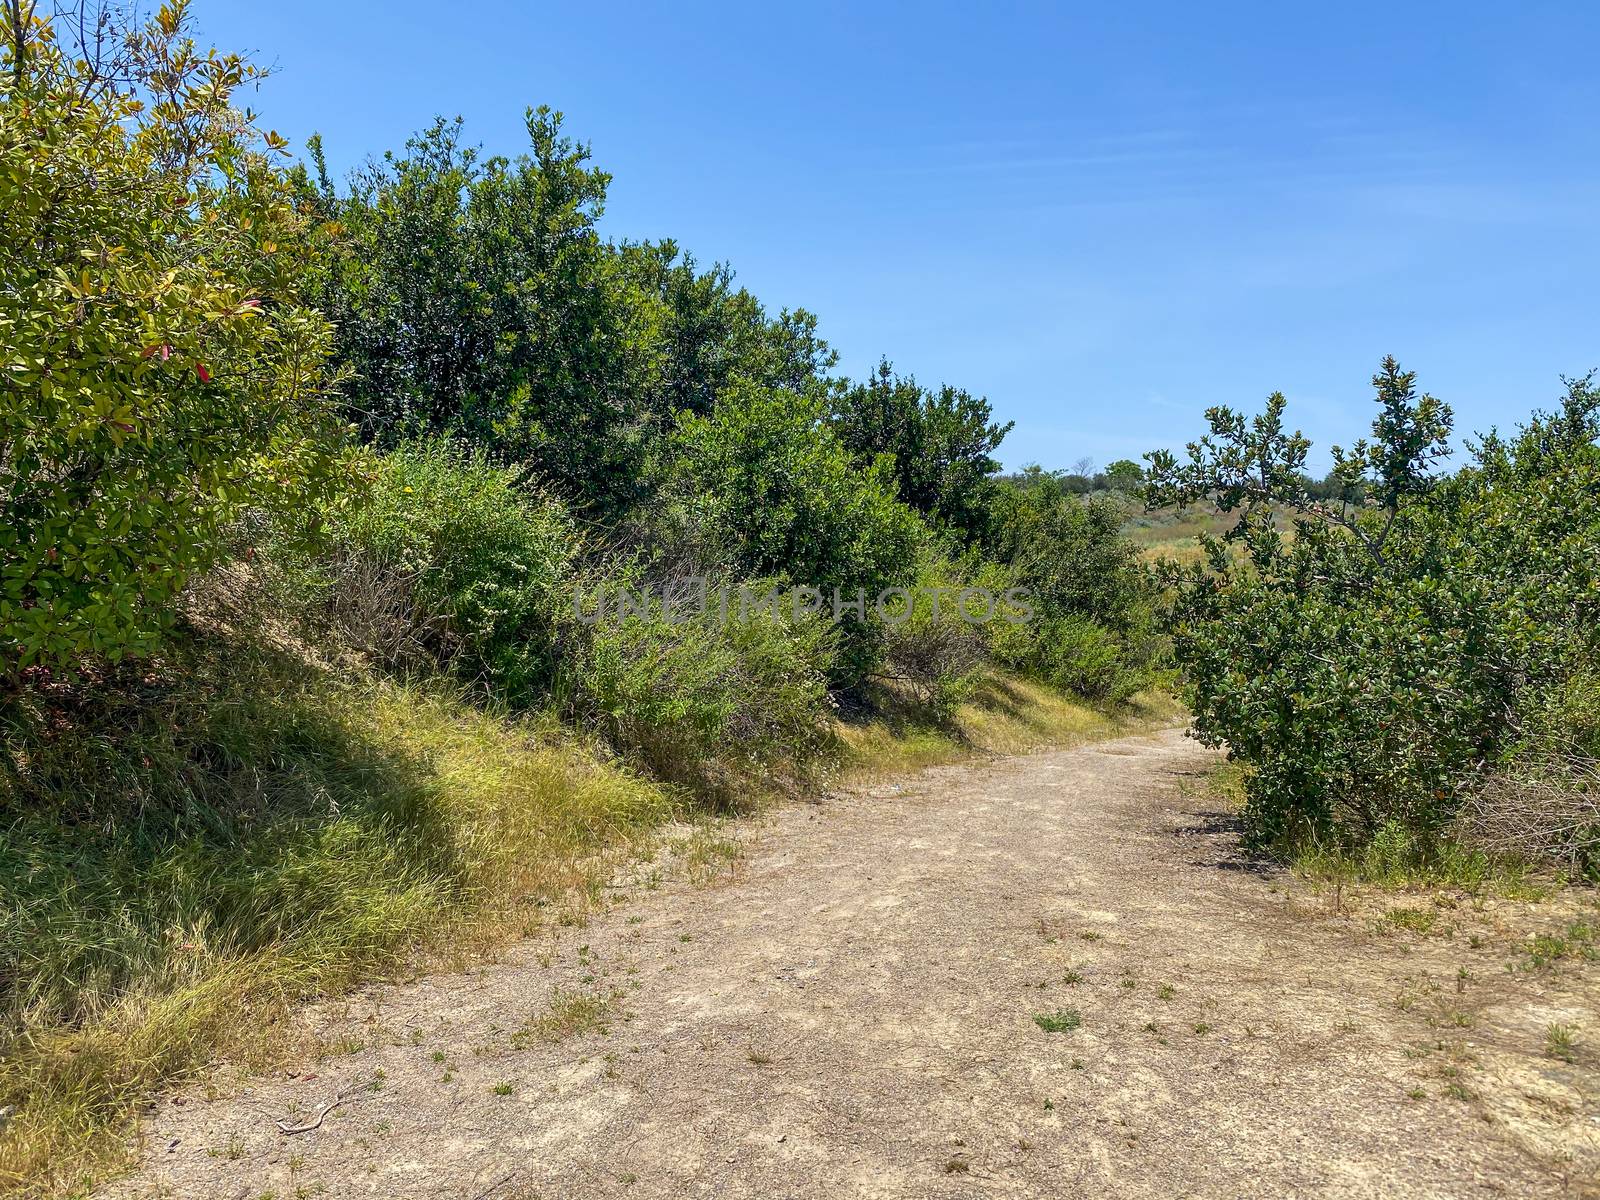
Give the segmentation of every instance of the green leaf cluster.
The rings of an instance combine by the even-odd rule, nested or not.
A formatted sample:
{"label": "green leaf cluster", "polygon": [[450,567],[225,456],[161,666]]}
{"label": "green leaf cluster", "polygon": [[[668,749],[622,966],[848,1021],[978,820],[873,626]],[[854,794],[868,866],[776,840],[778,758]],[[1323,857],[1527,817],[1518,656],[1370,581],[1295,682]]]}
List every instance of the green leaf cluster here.
{"label": "green leaf cluster", "polygon": [[7,60],[0,74],[0,255],[6,270],[0,293],[0,673],[69,666],[89,656],[115,660],[154,646],[185,583],[223,557],[231,524],[249,508],[296,506],[330,481],[335,457],[326,391],[330,330],[298,293],[306,226],[270,139],[231,106],[234,92],[254,74],[241,58],[201,52],[186,35],[187,7],[179,0],[128,36],[126,75],[112,80],[59,48],[49,23],[6,24]]}

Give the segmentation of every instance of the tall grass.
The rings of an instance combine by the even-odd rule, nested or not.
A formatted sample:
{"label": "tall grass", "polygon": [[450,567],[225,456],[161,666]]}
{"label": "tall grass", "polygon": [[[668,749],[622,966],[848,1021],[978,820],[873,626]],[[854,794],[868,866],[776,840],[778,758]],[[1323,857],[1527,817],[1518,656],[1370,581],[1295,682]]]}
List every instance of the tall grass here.
{"label": "tall grass", "polygon": [[7,714],[0,851],[0,1104],[16,1111],[0,1133],[0,1188],[54,1190],[93,1168],[117,1143],[106,1136],[141,1097],[223,1053],[257,1059],[285,1036],[282,1017],[288,1003],[402,969],[424,954],[531,928],[546,908],[599,887],[610,855],[674,810],[667,791],[619,768],[600,764],[552,727],[481,712],[449,692],[377,680],[342,680],[288,654],[233,641],[191,643],[161,674],[114,691],[97,685],[92,707],[60,688],[50,705]]}

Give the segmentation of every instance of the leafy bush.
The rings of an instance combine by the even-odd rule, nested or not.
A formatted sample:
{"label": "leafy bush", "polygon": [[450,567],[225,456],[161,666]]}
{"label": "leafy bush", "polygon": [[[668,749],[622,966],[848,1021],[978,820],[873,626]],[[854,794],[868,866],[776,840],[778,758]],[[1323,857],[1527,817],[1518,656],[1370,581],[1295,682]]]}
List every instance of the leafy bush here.
{"label": "leafy bush", "polygon": [[0,31],[7,49],[0,77],[0,252],[6,263],[0,302],[0,611],[0,676],[32,664],[73,668],[89,657],[146,653],[158,643],[186,581],[222,557],[229,523],[251,504],[299,505],[317,491],[329,474],[322,364],[330,342],[327,324],[297,302],[305,230],[285,178],[267,159],[282,139],[260,136],[229,100],[255,70],[237,56],[201,55],[185,37],[186,5],[178,1],[94,67],[58,47],[52,27],[9,8]]}
{"label": "leafy bush", "polygon": [[1061,691],[1090,699],[1124,703],[1147,683],[1147,674],[1131,658],[1122,642],[1114,634],[1085,617],[1067,616],[996,630],[994,652],[998,660],[1048,684]]}
{"label": "leafy bush", "polygon": [[1149,683],[1157,657],[1150,588],[1136,560],[1136,548],[1122,533],[1122,507],[1106,497],[1084,500],[1047,482],[1026,480],[1004,484],[992,532],[996,564],[983,578],[992,591],[1022,587],[1033,618],[1023,623],[997,622],[990,626],[992,652],[998,661],[1057,687],[1093,699],[1123,702]]}
{"label": "leafy bush", "polygon": [[448,659],[461,675],[486,681],[499,695],[518,703],[528,702],[551,678],[559,619],[570,604],[567,577],[578,548],[576,529],[564,508],[526,486],[519,471],[491,465],[484,452],[439,440],[404,445],[388,455],[367,457],[368,485],[360,495],[328,509],[327,522],[333,557],[311,564],[306,574],[326,611],[347,613],[363,609],[362,598],[348,595],[349,588],[366,588],[394,598],[400,623],[414,630],[439,659]]}
{"label": "leafy bush", "polygon": [[[1600,452],[1595,445],[1600,398],[1587,380],[1573,382],[1558,414],[1538,416],[1513,440],[1487,437],[1469,465],[1448,477],[1430,470],[1448,453],[1449,408],[1416,393],[1412,376],[1389,359],[1374,380],[1380,407],[1372,442],[1335,452],[1336,472],[1360,502],[1319,500],[1307,492],[1303,468],[1308,442],[1282,428],[1283,398],[1276,395],[1252,423],[1224,408],[1209,412],[1212,434],[1191,446],[1187,464],[1161,452],[1152,456],[1152,500],[1184,506],[1208,498],[1240,519],[1225,541],[1207,540],[1208,563],[1167,572],[1174,589],[1171,629],[1199,735],[1252,766],[1244,816],[1256,839],[1268,840],[1311,828],[1363,841],[1393,823],[1427,838],[1444,827],[1474,776],[1502,764],[1551,689],[1594,663],[1600,619]],[[1295,512],[1292,539],[1278,526],[1278,511]]]}
{"label": "leafy bush", "polygon": [[967,564],[929,555],[913,588],[908,612],[894,601],[894,620],[883,622],[883,675],[909,689],[913,698],[934,721],[947,721],[970,694],[989,653],[987,626],[966,618],[1001,619],[1002,614],[973,596],[963,614],[962,593],[969,585]]}
{"label": "leafy bush", "polygon": [[[835,645],[834,633],[820,615],[791,616],[760,610],[723,622],[715,609],[696,617],[669,619],[656,610],[617,619],[609,616],[572,633],[557,690],[567,710],[658,776],[728,805],[750,798],[742,793],[802,776],[826,745],[827,681]],[[608,579],[611,595],[627,583]]]}
{"label": "leafy bush", "polygon": [[[897,500],[885,464],[861,470],[824,423],[822,401],[785,391],[736,387],[707,417],[687,416],[680,423],[666,489],[675,502],[676,518],[704,543],[706,552],[741,577],[778,578],[790,584],[818,589],[831,609],[835,589],[845,601],[864,593],[869,613],[880,590],[913,582],[926,533],[916,514]],[[872,623],[852,620],[843,625],[838,677],[849,684],[865,676],[882,652]]]}
{"label": "leafy bush", "polygon": [[891,365],[884,360],[864,384],[839,384],[830,396],[828,423],[845,446],[866,466],[887,455],[899,498],[919,512],[934,526],[966,542],[978,538],[986,529],[994,486],[991,477],[1001,465],[991,456],[1013,425],[992,422],[989,401],[947,385],[935,392],[923,389],[913,378],[895,376]]}

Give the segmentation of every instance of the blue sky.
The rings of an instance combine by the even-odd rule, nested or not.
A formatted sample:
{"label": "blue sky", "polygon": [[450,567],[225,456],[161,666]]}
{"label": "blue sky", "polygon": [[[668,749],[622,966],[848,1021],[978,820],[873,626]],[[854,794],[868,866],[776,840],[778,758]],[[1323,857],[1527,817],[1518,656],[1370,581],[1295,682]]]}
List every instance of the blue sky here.
{"label": "blue sky", "polygon": [[469,137],[498,154],[522,150],[524,107],[549,102],[615,177],[603,227],[614,237],[673,237],[704,261],[725,260],[767,305],[811,308],[850,373],[864,373],[882,354],[929,385],[947,381],[985,394],[1016,427],[1001,453],[1008,465],[1104,462],[1190,439],[1209,404],[1253,405],[1280,388],[1325,466],[1327,445],[1367,432],[1372,369],[1390,351],[1457,410],[1460,431],[1511,426],[1560,395],[1559,377],[1600,366],[1594,287],[1600,262],[1600,76],[1592,69],[1600,12],[1596,3],[1082,4],[579,4],[194,0],[201,30],[225,49],[248,49],[277,69],[254,102],[266,124],[297,140],[320,130],[339,174],[442,114],[465,116]]}

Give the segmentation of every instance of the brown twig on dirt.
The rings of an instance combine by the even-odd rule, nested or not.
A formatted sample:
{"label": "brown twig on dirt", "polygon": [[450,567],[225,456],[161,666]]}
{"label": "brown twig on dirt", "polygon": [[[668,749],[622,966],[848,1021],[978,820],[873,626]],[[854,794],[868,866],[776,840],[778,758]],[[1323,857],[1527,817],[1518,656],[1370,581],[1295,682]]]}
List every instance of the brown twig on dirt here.
{"label": "brown twig on dirt", "polygon": [[343,1104],[347,1096],[348,1092],[340,1091],[332,1101],[322,1107],[312,1121],[292,1126],[281,1120],[275,1122],[280,1132],[286,1135],[292,1135],[311,1131],[320,1127],[327,1114]]}

